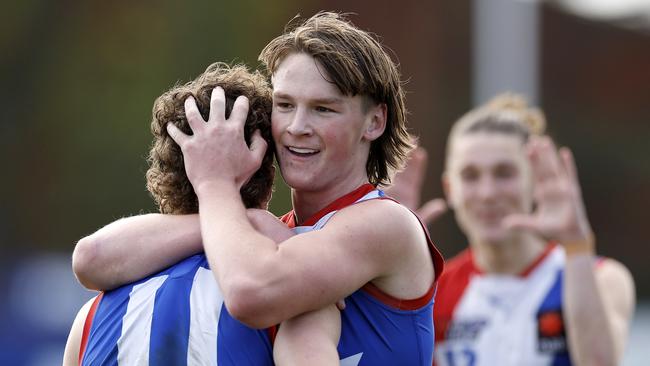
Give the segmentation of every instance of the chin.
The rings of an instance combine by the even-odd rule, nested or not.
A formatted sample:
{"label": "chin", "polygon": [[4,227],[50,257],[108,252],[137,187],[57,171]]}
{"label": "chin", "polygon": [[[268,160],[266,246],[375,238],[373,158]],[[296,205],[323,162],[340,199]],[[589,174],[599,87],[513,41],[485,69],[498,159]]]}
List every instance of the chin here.
{"label": "chin", "polygon": [[487,228],[478,231],[475,236],[477,238],[482,242],[497,245],[505,241],[509,238],[510,234],[507,230],[500,228]]}
{"label": "chin", "polygon": [[300,173],[291,173],[293,174],[283,175],[283,180],[290,188],[300,190],[309,190],[315,187],[314,181],[309,178],[309,176],[298,174]]}

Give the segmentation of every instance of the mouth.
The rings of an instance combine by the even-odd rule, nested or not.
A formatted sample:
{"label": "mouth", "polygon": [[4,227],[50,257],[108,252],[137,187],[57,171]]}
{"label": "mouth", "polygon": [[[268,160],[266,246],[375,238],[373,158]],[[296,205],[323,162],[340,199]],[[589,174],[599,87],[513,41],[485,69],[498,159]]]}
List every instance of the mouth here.
{"label": "mouth", "polygon": [[492,223],[501,221],[504,217],[505,215],[501,212],[489,211],[486,211],[482,212],[478,212],[477,217],[481,220],[487,222],[492,222]]}
{"label": "mouth", "polygon": [[309,148],[301,147],[287,146],[286,149],[293,155],[300,157],[307,157],[315,155],[321,151],[319,150]]}

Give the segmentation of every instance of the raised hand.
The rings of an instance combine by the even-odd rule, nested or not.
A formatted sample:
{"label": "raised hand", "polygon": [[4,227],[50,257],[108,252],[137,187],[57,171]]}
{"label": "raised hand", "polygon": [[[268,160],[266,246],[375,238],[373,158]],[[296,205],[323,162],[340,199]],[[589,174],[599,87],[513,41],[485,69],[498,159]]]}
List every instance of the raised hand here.
{"label": "raised hand", "polygon": [[567,148],[562,148],[558,151],[551,139],[547,136],[532,137],[527,146],[527,152],[531,164],[534,194],[536,205],[535,211],[530,214],[518,214],[507,217],[504,223],[508,228],[528,230],[536,233],[549,240],[556,240],[565,245],[568,249],[593,250],[593,234],[589,224],[582,198],[575,163],[571,151]]}
{"label": "raised hand", "polygon": [[392,185],[384,188],[387,195],[395,199],[413,211],[419,216],[423,223],[428,224],[434,221],[448,209],[444,199],[439,198],[431,200],[420,206],[421,198],[421,191],[427,167],[427,151],[419,146],[410,153],[407,164],[403,170],[397,173],[393,179]]}
{"label": "raised hand", "polygon": [[190,97],[185,102],[185,113],[193,135],[188,136],[171,123],[167,125],[167,130],[170,136],[181,148],[185,161],[185,167],[187,175],[197,193],[202,184],[215,181],[226,181],[233,182],[239,188],[247,181],[260,166],[267,147],[266,141],[262,138],[258,130],[252,135],[250,149],[246,144],[244,137],[244,125],[248,111],[248,101],[246,97],[240,95],[235,102],[229,118],[225,119],[225,109],[226,103],[224,91],[220,86],[213,90],[211,97],[209,119],[204,121],[196,105],[194,98]]}

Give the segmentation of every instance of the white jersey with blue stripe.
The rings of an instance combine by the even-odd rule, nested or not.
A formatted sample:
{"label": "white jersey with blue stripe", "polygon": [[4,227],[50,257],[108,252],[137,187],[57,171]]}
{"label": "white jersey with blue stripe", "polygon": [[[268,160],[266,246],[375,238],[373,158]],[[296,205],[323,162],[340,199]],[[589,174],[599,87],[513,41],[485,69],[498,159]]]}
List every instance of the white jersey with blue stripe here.
{"label": "white jersey with blue stripe", "polygon": [[158,273],[139,281],[104,293],[94,312],[83,358],[82,365],[232,365],[273,365],[271,343],[266,331],[249,328],[231,317],[223,303],[223,297],[204,255],[200,254],[188,258]]}

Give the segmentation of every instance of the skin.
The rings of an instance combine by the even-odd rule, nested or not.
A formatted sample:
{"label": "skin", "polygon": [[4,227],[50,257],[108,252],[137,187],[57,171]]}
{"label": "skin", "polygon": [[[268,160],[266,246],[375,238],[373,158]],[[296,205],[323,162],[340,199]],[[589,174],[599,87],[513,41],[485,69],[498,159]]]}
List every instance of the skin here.
{"label": "skin", "polygon": [[[365,166],[369,152],[370,142],[380,136],[385,129],[386,110],[385,105],[375,105],[366,112],[362,106],[364,101],[362,96],[347,97],[341,94],[335,85],[326,81],[323,77],[323,71],[312,57],[305,54],[291,54],[282,62],[273,76],[273,100],[272,127],[273,137],[276,142],[277,157],[283,177],[292,190],[293,207],[300,221],[312,216],[318,210],[342,195],[355,189],[368,181]],[[296,154],[295,151],[304,151],[308,154]]]}
{"label": "skin", "polygon": [[[558,150],[547,136],[533,136],[525,146],[519,138],[511,135],[478,132],[474,134],[457,137],[453,140],[447,161],[447,170],[442,177],[448,205],[454,209],[457,221],[470,240],[476,263],[485,273],[518,274],[540,255],[549,240],[558,241],[564,248],[567,255],[563,288],[564,318],[573,363],[577,365],[618,365],[622,357],[635,302],[634,282],[627,268],[615,260],[605,259],[596,266],[595,241],[582,200],[575,164],[570,150],[563,148]],[[421,165],[413,164],[409,169],[422,169]]]}
{"label": "skin", "polygon": [[84,324],[92,303],[96,298],[92,298],[85,304],[81,308],[78,312],[73,322],[72,327],[67,340],[64,353],[63,362],[63,366],[77,366],[79,363],[79,357],[80,347]]}
{"label": "skin", "polygon": [[[274,345],[274,364],[285,366],[310,364],[311,365],[336,365],[339,361],[337,347],[340,336],[340,317],[339,308],[344,308],[343,304],[328,306],[322,309],[305,313],[283,322],[280,327]],[[277,241],[284,241],[294,234],[280,221],[268,211],[260,209],[247,209],[247,216],[256,229]],[[93,298],[80,309],[74,321],[70,331],[64,354],[63,366],[77,366],[84,323],[88,314]],[[199,224],[197,215],[191,215]]]}
{"label": "skin", "polygon": [[[199,197],[201,230],[206,252],[231,314],[252,327],[266,327],[305,312],[331,304],[371,282],[389,295],[400,298],[416,298],[426,293],[434,281],[433,268],[425,237],[415,217],[405,208],[392,202],[380,200],[361,203],[341,210],[323,229],[293,237],[279,244],[256,231],[247,220],[240,200],[236,193],[241,185],[258,165],[265,147],[261,139],[255,137],[249,149],[241,136],[241,126],[246,104],[245,98],[237,101],[230,119],[226,121],[219,112],[223,104],[223,91],[215,88],[210,118],[205,124],[191,100],[185,106],[194,134],[188,137],[170,125],[168,131],[184,152],[188,177]],[[282,61],[273,79],[274,95],[272,125],[281,171],[287,184],[292,187],[292,197],[298,221],[303,220],[321,209],[330,202],[367,182],[365,166],[371,141],[380,136],[385,126],[386,106],[377,105],[363,111],[361,96],[345,96],[323,77],[324,73],[312,57],[302,54],[291,54]]]}
{"label": "skin", "polygon": [[[309,350],[308,354],[286,353],[276,344],[276,357],[293,356],[285,364],[314,364],[314,352],[318,351],[328,361],[338,342],[340,318],[331,305],[370,282],[391,296],[408,299],[419,298],[429,290],[434,280],[434,270],[425,236],[418,221],[409,210],[390,201],[372,200],[339,210],[324,229],[283,240],[273,239],[261,234],[242,206],[238,192],[241,185],[259,165],[266,145],[255,135],[250,148],[243,143],[242,125],[247,105],[245,97],[238,100],[229,119],[223,117],[223,91],[215,88],[208,122],[203,121],[192,100],[186,102],[186,113],[194,134],[189,138],[170,126],[168,131],[181,147],[185,156],[186,169],[200,201],[200,215],[178,216],[148,215],[122,219],[79,241],[73,257],[74,270],[81,282],[99,288],[112,287],[144,277],[204,248],[231,314],[250,326],[263,328],[283,321],[278,339],[283,337],[298,350]],[[273,134],[284,179],[292,188],[292,200],[299,223],[341,196],[368,182],[365,166],[371,142],[383,133],[386,121],[385,104],[371,105],[360,96],[343,96],[333,84],[326,81],[314,58],[301,54],[289,55],[280,65],[274,76]],[[136,252],[143,256],[136,260],[127,254]]]}

